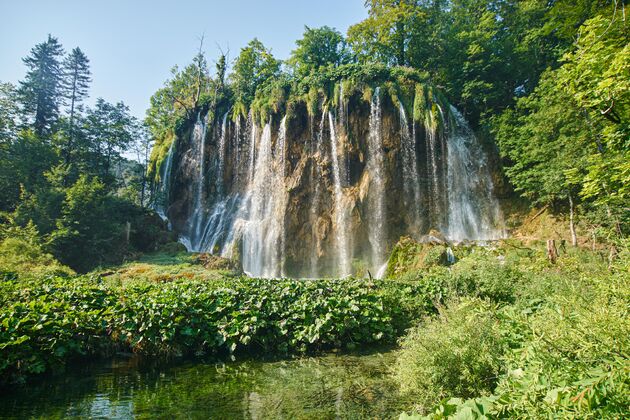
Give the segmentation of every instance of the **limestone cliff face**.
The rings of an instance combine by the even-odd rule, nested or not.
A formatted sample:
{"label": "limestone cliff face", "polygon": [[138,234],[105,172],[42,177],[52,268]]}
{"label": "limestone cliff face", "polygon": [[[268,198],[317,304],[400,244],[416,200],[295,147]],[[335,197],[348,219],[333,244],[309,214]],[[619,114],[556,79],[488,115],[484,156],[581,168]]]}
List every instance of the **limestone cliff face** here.
{"label": "limestone cliff face", "polygon": [[492,194],[492,183],[484,153],[461,117],[454,109],[429,98],[423,114],[408,117],[402,104],[377,89],[370,102],[357,93],[340,99],[336,108],[323,106],[313,115],[308,113],[306,104],[298,102],[285,115],[275,114],[266,121],[256,121],[252,116],[233,119],[226,114],[209,120],[201,111],[179,135],[171,153],[172,164],[162,178],[167,180],[167,204],[163,209],[181,240],[190,250],[211,252],[240,259],[245,271],[255,276],[275,277],[280,276],[313,277],[371,273],[375,275],[384,264],[389,250],[403,234],[417,237],[436,229],[452,240],[489,239],[500,236],[500,215]]}

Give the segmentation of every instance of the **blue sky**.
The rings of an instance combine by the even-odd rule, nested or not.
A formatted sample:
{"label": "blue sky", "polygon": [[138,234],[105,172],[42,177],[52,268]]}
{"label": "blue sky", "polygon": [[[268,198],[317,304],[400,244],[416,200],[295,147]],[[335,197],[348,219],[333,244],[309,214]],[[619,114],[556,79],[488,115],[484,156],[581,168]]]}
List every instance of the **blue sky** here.
{"label": "blue sky", "polygon": [[230,59],[234,58],[245,44],[256,36],[279,58],[286,59],[294,47],[295,40],[300,38],[306,25],[313,27],[328,25],[346,33],[347,27],[367,17],[363,0],[212,0],[205,1],[123,0],[96,1],[86,0],[0,0],[0,81],[17,83],[24,75],[25,68],[21,60],[35,44],[44,41],[49,33],[57,37],[68,51],[78,45],[90,58],[93,81],[88,104],[100,96],[111,102],[122,100],[129,105],[134,116],[143,117],[152,93],[159,88],[168,77],[172,65],[186,65],[198,49],[200,35],[205,35],[204,49],[210,61],[218,54],[217,44],[230,51]]}

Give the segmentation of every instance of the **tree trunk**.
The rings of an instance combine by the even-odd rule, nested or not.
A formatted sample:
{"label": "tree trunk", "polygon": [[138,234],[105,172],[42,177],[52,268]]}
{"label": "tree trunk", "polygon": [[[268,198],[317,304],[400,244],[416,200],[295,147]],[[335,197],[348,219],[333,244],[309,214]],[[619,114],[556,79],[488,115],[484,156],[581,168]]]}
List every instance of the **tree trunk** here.
{"label": "tree trunk", "polygon": [[568,197],[570,206],[570,230],[571,234],[572,246],[576,247],[577,245],[577,238],[575,226],[574,215],[574,203],[572,197],[573,196],[569,193]]}
{"label": "tree trunk", "polygon": [[558,251],[556,247],[555,240],[551,239],[547,240],[547,255],[550,262],[550,263],[555,264],[557,260],[558,256]]}

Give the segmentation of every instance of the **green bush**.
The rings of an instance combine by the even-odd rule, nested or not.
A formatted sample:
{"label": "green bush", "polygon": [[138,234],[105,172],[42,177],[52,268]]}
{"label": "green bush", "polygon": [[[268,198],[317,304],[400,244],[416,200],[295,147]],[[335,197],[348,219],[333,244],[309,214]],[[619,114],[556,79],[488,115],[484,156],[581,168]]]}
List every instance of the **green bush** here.
{"label": "green bush", "polygon": [[523,282],[525,275],[518,267],[506,264],[502,261],[493,256],[489,257],[484,256],[480,257],[474,254],[472,254],[454,265],[450,273],[449,282],[450,287],[453,294],[461,296],[476,296],[483,299],[488,299],[494,302],[505,302],[510,303],[514,302],[519,285]]}
{"label": "green bush", "polygon": [[[630,366],[628,362],[630,342],[630,279],[627,260],[620,260],[609,269],[594,254],[579,250],[567,250],[554,266],[546,263],[544,254],[524,259],[505,258],[506,265],[527,274],[527,281],[520,282],[514,295],[514,303],[503,306],[497,313],[500,324],[500,339],[507,350],[502,358],[496,387],[491,394],[469,399],[454,391],[445,395],[428,419],[456,418],[626,418],[630,400]],[[422,412],[427,406],[432,401],[423,401],[416,411]],[[498,276],[486,276],[487,279],[503,282]],[[413,340],[411,336],[404,341]]]}
{"label": "green bush", "polygon": [[8,238],[0,241],[0,271],[11,272],[24,276],[59,275],[72,275],[74,272],[69,268],[62,265],[49,254],[47,254],[38,246],[22,239],[18,238]]}
{"label": "green bush", "polygon": [[395,369],[395,374],[401,385],[401,391],[415,400],[421,410],[450,395],[466,398],[490,394],[494,388],[502,368],[501,358],[506,351],[507,343],[501,338],[499,318],[491,305],[480,300],[465,300],[443,309],[436,318],[427,318],[417,327],[411,330],[401,343],[402,347]]}
{"label": "green bush", "polygon": [[2,309],[0,313],[0,384],[22,380],[25,375],[39,373],[62,366],[64,361],[73,357],[98,353],[104,354],[109,343],[100,339],[107,334],[113,293],[94,283],[77,279],[49,278],[35,282],[11,281],[2,283]]}

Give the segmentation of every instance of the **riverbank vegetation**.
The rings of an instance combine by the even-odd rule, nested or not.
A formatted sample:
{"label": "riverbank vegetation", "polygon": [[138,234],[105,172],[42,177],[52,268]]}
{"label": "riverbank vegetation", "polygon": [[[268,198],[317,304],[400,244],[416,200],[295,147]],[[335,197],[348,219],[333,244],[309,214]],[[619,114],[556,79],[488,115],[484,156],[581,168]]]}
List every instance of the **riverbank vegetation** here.
{"label": "riverbank vegetation", "polygon": [[[84,357],[108,356],[118,352],[131,352],[158,357],[220,355],[301,354],[333,349],[351,350],[375,344],[400,343],[392,378],[399,387],[401,401],[413,401],[406,407],[412,412],[437,418],[465,412],[494,417],[528,415],[570,415],[621,418],[630,398],[628,370],[628,303],[630,296],[627,256],[609,266],[605,253],[566,248],[554,264],[549,262],[544,245],[509,241],[488,247],[470,246],[453,247],[455,261],[440,260],[427,269],[406,271],[385,280],[268,280],[244,278],[220,265],[215,269],[205,268],[206,258],[175,251],[157,254],[115,270],[76,277],[69,274],[6,276],[2,283],[2,377],[5,385],[38,373],[57,370]],[[420,245],[406,239],[399,246],[408,250],[392,254],[399,265],[409,263],[427,247],[444,253],[443,245]]]}

